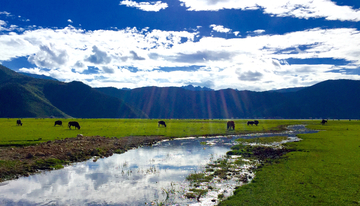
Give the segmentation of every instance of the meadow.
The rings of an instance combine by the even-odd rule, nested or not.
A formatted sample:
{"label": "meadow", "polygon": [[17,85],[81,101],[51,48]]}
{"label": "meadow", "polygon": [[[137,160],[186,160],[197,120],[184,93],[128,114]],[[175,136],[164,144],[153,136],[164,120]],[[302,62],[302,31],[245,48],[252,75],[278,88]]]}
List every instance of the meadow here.
{"label": "meadow", "polygon": [[[275,131],[281,129],[278,125],[299,124],[307,124],[318,123],[318,120],[308,121],[310,120],[260,120],[259,126],[247,126],[247,120],[235,120],[235,130],[226,130],[226,124],[227,120],[172,119],[165,119],[167,126],[166,128],[157,126],[158,119],[59,119],[63,122],[63,126],[54,126],[54,122],[58,119],[41,119],[27,118],[21,119],[23,126],[16,126],[16,119],[8,119],[2,118],[0,121],[1,134],[0,132],[0,145],[6,146],[27,145],[35,144],[52,140],[76,137],[79,133],[85,136],[94,136],[117,137],[119,138],[127,136],[163,136],[171,138],[179,137],[198,136],[225,135],[239,134],[255,132]],[[70,130],[67,126],[68,121],[78,121],[82,129],[78,130],[73,128]]]}
{"label": "meadow", "polygon": [[[247,120],[235,120],[235,131],[229,131],[225,128],[227,120],[215,120],[165,119],[167,128],[157,126],[158,119],[62,119],[64,127],[54,126],[55,119],[22,119],[23,126],[16,126],[16,119],[0,119],[0,146],[15,146],[36,144],[48,141],[75,137],[79,134],[86,136],[124,137],[133,136],[163,136],[171,138],[176,137],[222,135],[228,135],[261,132],[278,131],[282,129],[281,125],[306,124],[309,129],[320,130],[315,134],[303,134],[298,136],[304,140],[299,142],[287,143],[285,147],[294,150],[278,159],[268,161],[255,171],[256,175],[251,183],[237,189],[235,195],[220,203],[220,205],[356,205],[360,204],[360,121],[354,121],[345,120],[337,121],[330,120],[326,125],[321,125],[319,120],[260,120],[259,126],[246,126]],[[69,121],[78,121],[81,126],[80,130],[70,129],[66,126]],[[255,141],[265,141],[260,139]]]}
{"label": "meadow", "polygon": [[360,177],[360,121],[334,121],[330,120],[325,126],[318,124],[308,125],[309,129],[321,130],[315,134],[303,134],[298,136],[304,140],[298,142],[288,143],[286,146],[295,150],[276,160],[270,161],[260,168],[256,170],[256,175],[252,183],[236,189],[235,195],[224,201],[220,205],[360,205],[360,187],[359,183]]}

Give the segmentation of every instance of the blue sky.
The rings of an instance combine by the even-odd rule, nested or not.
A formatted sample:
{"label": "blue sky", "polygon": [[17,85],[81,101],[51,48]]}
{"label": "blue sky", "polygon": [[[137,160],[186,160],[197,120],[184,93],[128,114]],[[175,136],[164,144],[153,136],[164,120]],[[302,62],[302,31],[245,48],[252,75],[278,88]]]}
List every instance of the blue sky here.
{"label": "blue sky", "polygon": [[15,71],[46,75],[67,82],[76,80],[81,81],[93,87],[101,87],[134,88],[148,86],[182,86],[191,84],[195,86],[205,86],[216,90],[230,88],[241,90],[261,91],[284,88],[308,86],[330,79],[349,79],[360,80],[360,1],[356,0],[331,1],[327,0],[279,0],[275,1],[263,0],[173,0],[151,1],[117,0],[40,0],[0,0],[0,63]]}

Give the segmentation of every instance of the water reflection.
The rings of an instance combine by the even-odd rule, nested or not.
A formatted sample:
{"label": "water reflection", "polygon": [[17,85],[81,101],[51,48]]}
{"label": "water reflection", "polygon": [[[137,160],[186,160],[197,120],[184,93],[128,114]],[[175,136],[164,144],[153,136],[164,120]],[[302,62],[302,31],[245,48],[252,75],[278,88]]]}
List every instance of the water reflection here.
{"label": "water reflection", "polygon": [[165,192],[173,187],[178,191],[185,187],[183,182],[186,176],[192,172],[201,170],[204,165],[208,162],[210,158],[216,158],[223,155],[228,151],[230,146],[211,146],[199,144],[206,139],[188,139],[186,140],[178,140],[163,142],[152,147],[145,147],[130,151],[94,162],[91,160],[69,166],[61,170],[57,170],[22,178],[8,182],[0,186],[0,205],[86,205],[143,205],[152,202],[177,201],[185,204],[191,202],[178,195],[171,198],[175,198],[170,201]]}
{"label": "water reflection", "polygon": [[[186,176],[195,171],[200,171],[210,160],[219,158],[224,155],[234,143],[234,139],[240,136],[234,136],[230,138],[226,137],[210,138],[192,138],[162,142],[157,144],[152,147],[144,147],[129,151],[123,154],[114,155],[108,158],[100,159],[95,163],[91,160],[81,163],[77,163],[60,170],[56,170],[17,179],[0,184],[0,205],[142,205],[154,203],[178,203],[182,205],[186,205],[195,202],[182,196],[187,185],[185,181]],[[257,135],[246,135],[241,138],[251,138],[261,136],[266,136],[267,134]],[[295,132],[287,132],[283,135],[295,135]],[[300,131],[300,133],[306,133],[310,131]]]}

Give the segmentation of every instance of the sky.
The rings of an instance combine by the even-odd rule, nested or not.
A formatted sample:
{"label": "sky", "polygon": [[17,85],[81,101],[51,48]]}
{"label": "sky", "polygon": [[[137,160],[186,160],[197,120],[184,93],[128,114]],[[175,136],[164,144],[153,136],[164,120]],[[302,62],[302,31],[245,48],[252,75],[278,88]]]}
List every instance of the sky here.
{"label": "sky", "polygon": [[326,80],[341,79],[360,80],[360,0],[275,0],[163,0],[159,1],[129,0],[0,0],[0,64],[16,71],[49,76],[65,82],[80,81],[92,87],[136,88],[150,86],[166,87],[173,86],[179,87],[189,85],[207,87],[216,90],[230,88],[240,90],[263,91],[286,88],[310,86]]}

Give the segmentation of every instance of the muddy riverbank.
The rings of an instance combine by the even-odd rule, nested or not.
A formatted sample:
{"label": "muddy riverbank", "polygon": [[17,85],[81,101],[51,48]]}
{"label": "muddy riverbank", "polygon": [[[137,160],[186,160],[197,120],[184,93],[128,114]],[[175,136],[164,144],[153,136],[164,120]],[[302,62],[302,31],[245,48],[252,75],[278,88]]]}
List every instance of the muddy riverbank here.
{"label": "muddy riverbank", "polygon": [[[242,156],[228,154],[231,147],[236,145],[239,138],[246,142],[262,142],[261,138],[267,141],[289,141],[290,136],[295,138],[297,134],[310,132],[303,126],[289,126],[285,132],[266,132],[237,135],[225,135],[179,138],[169,141],[164,137],[146,136],[121,138],[93,137],[84,137],[80,135],[75,138],[45,142],[34,146],[7,148],[0,151],[0,163],[1,169],[6,168],[5,172],[10,171],[0,184],[0,205],[24,204],[31,205],[47,204],[49,203],[61,205],[70,203],[75,205],[116,203],[121,204],[137,205],[145,203],[150,204],[175,204],[186,205],[195,204],[216,205],[219,201],[232,195],[236,187],[251,182],[255,174],[254,169],[262,164],[255,159],[249,160],[242,158],[248,154],[253,154],[262,160],[273,157],[278,158],[284,153],[264,147],[246,145],[234,151]],[[20,177],[15,180],[3,181],[10,178]],[[115,195],[121,193],[121,196]]]}
{"label": "muddy riverbank", "polygon": [[11,179],[17,178],[21,176],[26,176],[44,170],[58,169],[69,163],[84,161],[94,156],[99,156],[100,158],[112,156],[115,153],[122,153],[130,149],[136,148],[143,145],[149,145],[168,138],[161,136],[137,136],[118,138],[115,137],[111,138],[98,136],[86,137],[79,135],[75,138],[68,138],[61,140],[50,141],[31,146],[19,147],[2,147],[0,150],[0,182]]}
{"label": "muddy riverbank", "polygon": [[[74,138],[67,138],[60,140],[49,141],[30,146],[16,147],[0,147],[0,183],[6,180],[15,179],[22,176],[28,176],[37,172],[48,170],[64,168],[62,167],[73,162],[79,162],[87,160],[94,156],[97,156],[101,158],[110,156],[115,153],[122,153],[130,149],[136,148],[143,145],[150,145],[162,140],[169,139],[169,137],[159,136],[135,136],[118,138],[114,137],[91,136],[91,137],[79,135]],[[286,130],[286,126],[281,125],[271,130],[260,132],[262,133],[278,133]],[[221,135],[205,135],[205,137],[222,136]],[[242,134],[239,133],[235,136]]]}

